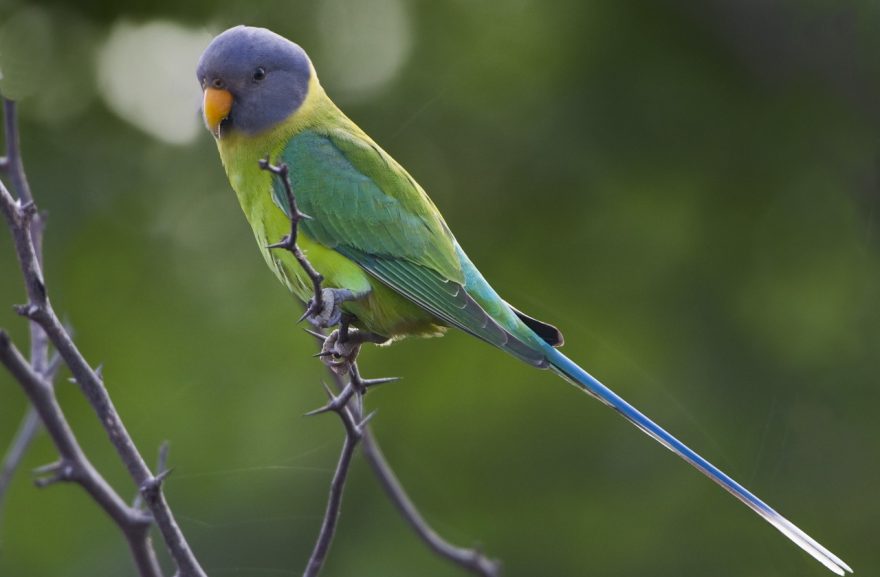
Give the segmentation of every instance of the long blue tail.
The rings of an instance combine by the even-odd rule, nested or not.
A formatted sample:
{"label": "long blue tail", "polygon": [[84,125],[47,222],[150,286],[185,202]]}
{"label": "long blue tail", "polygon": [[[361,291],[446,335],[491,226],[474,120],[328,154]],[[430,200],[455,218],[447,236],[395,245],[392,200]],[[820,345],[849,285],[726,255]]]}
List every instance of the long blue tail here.
{"label": "long blue tail", "polygon": [[757,497],[640,412],[557,350],[547,345],[545,352],[553,370],[570,382],[617,411],[640,429],[688,462],[701,472],[737,498],[830,570],[841,576],[853,571],[849,566]]}

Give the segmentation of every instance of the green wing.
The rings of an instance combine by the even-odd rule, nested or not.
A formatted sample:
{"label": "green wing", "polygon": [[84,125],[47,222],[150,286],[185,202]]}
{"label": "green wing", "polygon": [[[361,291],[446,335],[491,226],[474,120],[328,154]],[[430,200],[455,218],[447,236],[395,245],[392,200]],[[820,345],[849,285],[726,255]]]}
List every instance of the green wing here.
{"label": "green wing", "polygon": [[[299,223],[303,230],[311,237],[352,260],[386,285],[431,313],[447,324],[457,327],[532,364],[544,366],[544,355],[501,326],[465,289],[466,281],[455,240],[435,206],[409,174],[366,136],[342,129],[327,132],[306,131],[293,137],[281,154],[281,160],[291,167],[291,180],[300,210],[314,218]],[[280,184],[275,182],[275,202],[288,214],[287,202]]]}
{"label": "green wing", "polygon": [[[435,270],[448,279],[462,283],[463,278],[451,235],[436,208],[424,192],[400,166],[366,137],[339,129],[323,134],[309,130],[296,135],[282,152],[282,158],[291,168],[291,181],[301,210],[316,219],[302,224],[311,236],[328,247],[347,246],[371,255],[381,255],[404,259]],[[283,192],[276,181],[276,203],[287,212]]]}

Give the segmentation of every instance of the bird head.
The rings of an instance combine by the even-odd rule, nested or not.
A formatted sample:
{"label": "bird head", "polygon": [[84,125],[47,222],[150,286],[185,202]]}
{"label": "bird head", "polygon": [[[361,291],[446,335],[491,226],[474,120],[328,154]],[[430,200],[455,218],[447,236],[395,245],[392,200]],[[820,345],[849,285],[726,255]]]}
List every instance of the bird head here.
{"label": "bird head", "polygon": [[208,129],[219,139],[223,134],[236,131],[251,135],[268,129],[287,118],[299,108],[306,98],[313,70],[308,56],[298,45],[264,28],[237,26],[225,31],[213,39],[200,58],[197,68],[197,77],[203,89],[203,116]]}

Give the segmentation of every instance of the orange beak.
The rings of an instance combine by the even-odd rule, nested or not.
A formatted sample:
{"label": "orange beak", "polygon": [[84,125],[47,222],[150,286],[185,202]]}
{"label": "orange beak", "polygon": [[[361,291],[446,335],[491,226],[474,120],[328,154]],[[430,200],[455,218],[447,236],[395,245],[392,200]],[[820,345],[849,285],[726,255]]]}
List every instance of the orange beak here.
{"label": "orange beak", "polygon": [[207,87],[204,91],[203,104],[203,110],[205,122],[215,137],[219,137],[220,123],[227,118],[231,109],[233,102],[233,97],[231,93],[224,89],[219,89],[211,87]]}

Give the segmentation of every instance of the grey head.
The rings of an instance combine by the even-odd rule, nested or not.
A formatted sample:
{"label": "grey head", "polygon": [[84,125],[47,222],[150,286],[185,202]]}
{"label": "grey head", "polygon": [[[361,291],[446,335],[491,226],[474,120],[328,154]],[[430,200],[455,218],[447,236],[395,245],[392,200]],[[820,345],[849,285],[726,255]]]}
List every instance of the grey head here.
{"label": "grey head", "polygon": [[205,94],[203,109],[208,126],[216,136],[232,131],[255,134],[274,126],[298,109],[307,96],[311,69],[309,58],[298,45],[267,29],[240,25],[229,29],[214,38],[202,54],[197,67],[197,77]]}

